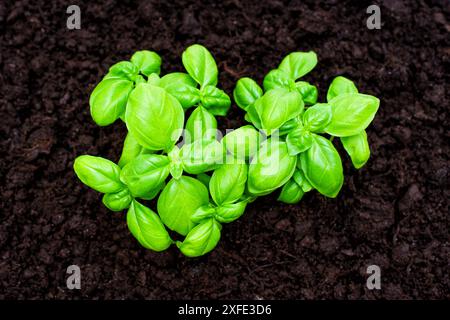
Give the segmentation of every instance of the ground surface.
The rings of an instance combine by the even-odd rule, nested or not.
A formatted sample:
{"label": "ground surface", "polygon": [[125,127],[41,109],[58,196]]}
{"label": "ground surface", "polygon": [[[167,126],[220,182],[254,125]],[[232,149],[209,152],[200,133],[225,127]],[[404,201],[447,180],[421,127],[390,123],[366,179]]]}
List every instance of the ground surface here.
{"label": "ground surface", "polygon": [[[67,1],[0,1],[0,196],[0,298],[111,298],[184,299],[196,298],[301,299],[324,298],[352,299],[397,298],[449,298],[449,188],[450,126],[449,115],[450,9],[447,1],[385,1],[381,3],[382,30],[368,30],[366,9],[373,1],[344,2],[334,1],[222,1],[207,5],[177,1],[105,1],[100,4],[81,4],[82,28],[77,31],[66,30]],[[382,102],[375,121],[367,130],[373,155],[366,167],[359,171],[353,169],[348,158],[344,156],[345,184],[337,199],[327,199],[314,192],[307,195],[298,206],[275,202],[276,195],[262,198],[250,206],[241,220],[224,227],[222,241],[212,253],[200,259],[187,260],[174,248],[162,253],[154,253],[141,248],[127,230],[124,214],[110,212],[102,206],[100,195],[81,184],[72,171],[73,159],[78,155],[88,153],[117,160],[126,130],[121,122],[106,128],[97,127],[90,118],[88,104],[89,93],[110,65],[140,49],[153,49],[163,56],[163,72],[181,70],[181,53],[187,45],[199,42],[209,47],[219,62],[221,86],[230,93],[238,77],[248,75],[261,82],[265,73],[276,66],[284,55],[294,50],[315,50],[320,64],[307,78],[318,85],[323,99],[331,79],[337,75],[345,75],[356,81],[360,91],[379,96]],[[80,265],[82,272],[82,291],[70,291],[65,287],[66,267],[72,264]],[[382,271],[382,290],[370,291],[365,287],[367,265],[378,264]],[[235,128],[243,124],[243,114],[234,106],[227,119],[220,119],[221,128]]]}

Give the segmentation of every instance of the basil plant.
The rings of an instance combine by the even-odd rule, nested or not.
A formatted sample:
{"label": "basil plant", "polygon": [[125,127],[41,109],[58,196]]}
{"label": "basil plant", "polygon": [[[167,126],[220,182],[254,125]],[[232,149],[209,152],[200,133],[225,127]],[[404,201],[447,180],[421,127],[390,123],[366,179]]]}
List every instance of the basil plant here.
{"label": "basil plant", "polygon": [[[353,82],[341,76],[336,77],[330,85],[325,102],[319,102],[317,86],[300,79],[313,70],[318,61],[315,52],[294,52],[285,57],[278,67],[266,75],[261,86],[247,77],[238,80],[233,95],[236,105],[244,110],[248,124],[229,132],[221,139],[216,117],[225,116],[231,105],[230,97],[218,87],[218,67],[211,53],[203,46],[195,44],[184,50],[181,61],[186,72],[175,72],[161,76],[161,59],[154,51],[137,51],[129,60],[114,64],[92,92],[89,103],[92,119],[100,126],[110,125],[120,118],[128,131],[117,163],[97,156],[83,155],[76,158],[73,165],[75,173],[84,184],[103,194],[103,204],[112,211],[126,211],[126,222],[131,233],[142,247],[155,251],[164,251],[173,245],[188,257],[202,256],[214,249],[220,240],[223,225],[235,221],[243,215],[248,204],[263,196],[280,189],[278,200],[290,204],[298,203],[305,193],[314,189],[328,197],[336,197],[344,182],[341,158],[334,144],[334,136],[340,139],[355,168],[360,168],[368,161],[370,154],[366,130],[379,108],[379,99],[359,92]],[[149,200],[157,205],[151,209]]]}

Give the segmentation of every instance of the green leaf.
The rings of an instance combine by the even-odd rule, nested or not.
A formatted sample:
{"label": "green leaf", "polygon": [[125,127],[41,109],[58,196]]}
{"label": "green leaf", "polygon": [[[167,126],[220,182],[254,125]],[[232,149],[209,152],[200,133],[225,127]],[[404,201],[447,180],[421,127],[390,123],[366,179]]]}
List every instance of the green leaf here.
{"label": "green leaf", "polygon": [[263,81],[263,86],[265,91],[268,91],[272,89],[283,88],[289,90],[291,90],[295,88],[295,84],[294,80],[291,79],[290,75],[282,70],[276,69],[274,69],[269,72],[265,77]]}
{"label": "green leaf", "polygon": [[296,183],[294,179],[290,179],[283,187],[277,200],[288,204],[295,204],[299,202],[302,198],[304,194],[304,193],[301,187]]}
{"label": "green leaf", "polygon": [[188,119],[186,123],[185,132],[185,139],[187,143],[202,139],[209,140],[215,140],[217,135],[217,121],[213,115],[206,109],[202,106],[198,106],[192,113]]}
{"label": "green leaf", "polygon": [[229,223],[234,221],[241,217],[244,214],[246,206],[248,202],[249,201],[239,201],[241,202],[234,203],[230,203],[221,205],[216,208],[216,212],[215,216],[216,220],[222,223]]}
{"label": "green leaf", "polygon": [[287,134],[300,126],[302,127],[301,118],[301,116],[298,116],[284,123],[279,129],[279,136],[282,136]]}
{"label": "green leaf", "polygon": [[299,81],[295,83],[295,86],[298,92],[300,93],[305,104],[310,105],[312,105],[316,103],[318,98],[318,91],[316,86],[310,84],[310,83],[303,81]]}
{"label": "green leaf", "polygon": [[106,126],[111,124],[117,120],[124,112],[128,99],[129,95],[133,88],[133,83],[127,80],[123,80],[116,78],[109,78],[101,81],[92,92],[89,102],[91,115],[96,124],[100,126]]}
{"label": "green leaf", "polygon": [[253,124],[256,128],[261,129],[262,127],[261,120],[257,110],[262,108],[261,103],[262,105],[262,97],[255,101],[255,103],[248,106],[246,112],[244,119],[247,121]]}
{"label": "green leaf", "polygon": [[108,193],[103,196],[102,201],[105,206],[109,209],[113,211],[121,211],[128,208],[129,207],[132,200],[132,198],[127,188],[125,188],[115,193]]}
{"label": "green leaf", "polygon": [[380,101],[379,99],[373,96],[362,94],[342,94],[332,99],[329,103],[332,107],[332,119],[329,125],[325,128],[325,132],[334,136],[343,137],[355,135],[366,129],[374,117],[379,107]]}
{"label": "green leaf", "polygon": [[253,156],[256,152],[259,146],[263,140],[263,135],[251,125],[246,125],[230,132],[225,135],[222,142],[228,152],[238,159],[247,159]]}
{"label": "green leaf", "polygon": [[303,192],[308,192],[312,190],[313,188],[309,182],[306,178],[301,168],[301,161],[298,161],[297,164],[297,169],[296,169],[292,178],[298,185],[302,188]]}
{"label": "green leaf", "polygon": [[104,79],[113,78],[131,81],[135,81],[138,75],[139,71],[137,67],[132,63],[128,61],[122,61],[117,63],[110,67],[108,72],[105,76]]}
{"label": "green leaf", "polygon": [[312,186],[324,195],[332,198],[336,197],[342,186],[343,182],[343,171],[341,159],[337,151],[329,140],[315,134],[313,146],[305,152],[300,154],[301,166],[306,177]]}
{"label": "green leaf", "polygon": [[332,107],[328,104],[319,103],[311,107],[307,108],[305,112],[302,117],[305,130],[310,130],[308,131],[319,133],[323,131],[330,123],[332,119]]}
{"label": "green leaf", "polygon": [[216,86],[218,81],[218,69],[213,57],[209,51],[203,46],[198,44],[194,44],[189,47],[183,52],[182,57],[182,62],[185,68],[191,77],[198,83],[203,87],[204,86],[209,85]]}
{"label": "green leaf", "polygon": [[202,105],[210,111],[213,115],[224,116],[226,115],[231,105],[231,101],[229,96],[222,90],[210,85],[202,86],[201,93],[201,101]]}
{"label": "green leaf", "polygon": [[[148,76],[147,83],[152,85],[155,86],[160,86],[161,80],[161,79],[158,74],[154,73],[153,73]],[[145,83],[145,81],[139,81],[139,83]]]}
{"label": "green leaf", "polygon": [[134,159],[141,154],[149,154],[154,152],[155,151],[145,149],[142,147],[132,135],[131,133],[128,133],[124,141],[122,152],[121,156],[118,163],[119,167],[123,168],[129,162]]}
{"label": "green leaf", "polygon": [[218,164],[222,164],[225,150],[223,146],[219,141],[215,140],[197,140],[192,143],[183,145],[183,146],[180,150],[180,157],[182,162],[183,168],[187,173],[193,174],[197,174],[208,171],[213,170]]}
{"label": "green leaf", "polygon": [[311,51],[307,52],[295,52],[291,53],[284,58],[278,68],[279,69],[287,73],[292,78],[290,79],[296,80],[310,72],[317,64],[317,57],[315,53]]}
{"label": "green leaf", "polygon": [[352,81],[342,76],[337,76],[339,77],[334,78],[328,90],[327,95],[327,101],[330,102],[331,100],[339,95],[349,93],[358,93],[358,90],[355,85]]}
{"label": "green leaf", "polygon": [[129,230],[143,247],[156,251],[162,251],[168,248],[173,242],[157,214],[150,209],[146,207],[134,200],[131,205],[127,213],[127,222]]}
{"label": "green leaf", "polygon": [[268,135],[272,133],[275,130],[280,128],[283,124],[301,114],[304,108],[304,104],[299,93],[295,91],[289,91],[285,89],[277,88],[266,92],[262,98],[261,104],[255,106],[257,112],[261,121],[262,128],[266,131]]}
{"label": "green leaf", "polygon": [[297,158],[289,155],[286,143],[285,142],[272,139],[268,139],[261,144],[260,148],[250,163],[248,177],[248,191],[253,195],[266,195],[285,184],[293,174],[296,166]]}
{"label": "green leaf", "polygon": [[194,224],[191,220],[191,216],[195,213],[198,208],[209,203],[209,196],[207,188],[199,181],[193,178],[186,176],[181,176],[178,180],[174,179],[170,180],[160,195],[157,204],[157,210],[164,224],[170,229],[177,232],[182,235],[185,235],[193,228]]}
{"label": "green leaf", "polygon": [[220,239],[221,231],[221,226],[215,219],[211,218],[211,219],[206,220],[191,230],[183,242],[177,242],[177,245],[182,253],[186,256],[191,257],[196,257],[201,256],[209,252],[215,248]]}
{"label": "green leaf", "polygon": [[200,91],[197,87],[197,84],[188,74],[179,72],[175,72],[166,75],[162,77],[160,83],[159,81],[159,86],[163,88],[178,100],[184,109],[188,109],[196,104],[200,101]]}
{"label": "green leaf", "polygon": [[74,170],[79,179],[86,185],[97,191],[104,193],[114,193],[119,191],[125,187],[120,180],[120,167],[111,161],[103,158],[87,155],[77,156],[74,162]]}
{"label": "green leaf", "polygon": [[247,77],[245,77],[238,80],[235,88],[233,92],[233,96],[236,103],[241,109],[245,110],[259,98],[263,95],[263,91],[259,85],[252,79]]}
{"label": "green leaf", "polygon": [[120,177],[121,181],[126,184],[132,195],[136,197],[148,200],[154,198],[163,185],[169,174],[169,160],[167,156],[152,154],[142,155],[137,157],[124,166],[121,172]]}
{"label": "green leaf", "polygon": [[131,58],[131,62],[138,68],[140,72],[146,76],[149,76],[151,73],[155,73],[159,75],[160,71],[161,63],[161,58],[156,52],[145,50],[135,52]]}
{"label": "green leaf", "polygon": [[365,131],[363,131],[358,134],[351,136],[346,137],[342,137],[341,140],[345,150],[346,150],[350,157],[354,167],[358,169],[365,165],[368,160],[370,156],[370,150],[367,138],[367,135]]}
{"label": "green leaf", "polygon": [[161,88],[147,84],[139,84],[130,95],[125,115],[127,128],[140,144],[144,147],[151,150],[170,150],[179,138],[182,132],[184,121],[184,112],[178,100]]}
{"label": "green leaf", "polygon": [[294,156],[307,150],[312,146],[313,142],[313,137],[311,133],[307,131],[302,128],[298,128],[291,131],[286,137],[286,142],[289,153],[289,155]]}
{"label": "green leaf", "polygon": [[246,184],[248,171],[247,164],[243,163],[233,163],[229,164],[227,163],[216,169],[212,175],[209,185],[211,196],[214,201],[217,205],[221,205],[234,202],[240,199],[244,193]]}
{"label": "green leaf", "polygon": [[195,224],[200,223],[205,219],[214,217],[216,210],[211,204],[207,204],[198,208],[191,217],[191,219]]}

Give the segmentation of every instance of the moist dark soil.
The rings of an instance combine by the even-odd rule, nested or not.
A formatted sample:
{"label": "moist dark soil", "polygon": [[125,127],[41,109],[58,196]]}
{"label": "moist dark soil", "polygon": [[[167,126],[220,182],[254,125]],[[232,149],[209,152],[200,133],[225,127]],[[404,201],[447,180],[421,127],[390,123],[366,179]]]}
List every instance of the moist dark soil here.
{"label": "moist dark soil", "polygon": [[[449,193],[450,122],[449,118],[450,8],[448,1],[375,1],[381,8],[381,30],[366,28],[367,8],[374,1],[218,1],[210,4],[182,1],[118,1],[88,2],[6,0],[0,2],[0,196],[0,299],[6,299],[318,299],[450,299]],[[83,154],[99,155],[117,161],[126,132],[123,122],[107,127],[97,127],[90,117],[88,101],[90,93],[110,65],[141,49],[155,50],[163,57],[163,73],[182,70],[181,53],[189,44],[200,43],[210,48],[219,64],[221,85],[230,95],[238,77],[249,76],[261,82],[266,72],[277,66],[283,56],[292,51],[314,50],[319,56],[319,65],[306,79],[318,85],[323,100],[332,77],[342,74],[354,80],[361,91],[381,98],[381,106],[373,123],[367,130],[372,152],[371,159],[364,168],[356,171],[342,151],[346,181],[338,198],[328,199],[315,192],[308,193],[298,206],[276,202],[277,194],[257,199],[239,221],[224,226],[221,242],[212,253],[197,259],[186,259],[174,246],[161,254],[142,249],[128,231],[124,213],[112,213],[101,204],[101,195],[83,185],[72,172],[74,157]],[[73,263],[81,267],[81,291],[66,288],[66,268]],[[68,4],[78,4],[81,9],[81,30],[68,30],[66,26]],[[220,118],[221,128],[236,128],[245,123],[242,111],[233,105],[228,117]],[[366,268],[373,264],[381,267],[381,290],[368,290]]]}

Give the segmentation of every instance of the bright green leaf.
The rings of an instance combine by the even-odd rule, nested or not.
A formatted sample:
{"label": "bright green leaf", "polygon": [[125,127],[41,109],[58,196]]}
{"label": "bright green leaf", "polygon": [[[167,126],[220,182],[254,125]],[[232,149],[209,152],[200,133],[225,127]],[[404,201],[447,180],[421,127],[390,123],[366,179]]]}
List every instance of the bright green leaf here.
{"label": "bright green leaf", "polygon": [[287,90],[291,90],[295,88],[295,84],[294,80],[291,79],[290,75],[282,70],[278,69],[274,69],[269,72],[265,77],[263,81],[263,86],[265,91],[268,91],[272,89],[283,88]]}
{"label": "bright green leaf", "polygon": [[209,252],[215,248],[220,239],[221,231],[221,226],[215,219],[211,218],[211,219],[206,220],[192,229],[186,237],[183,242],[177,242],[177,245],[182,253],[186,256],[191,257],[196,257],[201,256]]}
{"label": "bright green leaf", "polygon": [[193,228],[194,224],[191,220],[191,216],[195,213],[198,208],[209,203],[209,196],[207,188],[199,181],[193,178],[186,176],[181,176],[178,180],[174,179],[170,180],[169,182],[160,194],[157,204],[157,210],[164,224],[170,229],[177,232],[182,235],[185,235]]}
{"label": "bright green leaf", "polygon": [[358,90],[354,83],[350,80],[342,76],[337,76],[339,77],[334,78],[328,90],[327,95],[327,101],[329,102],[334,98],[339,95],[349,93],[358,93]]}
{"label": "bright green leaf", "polygon": [[332,119],[332,107],[328,104],[319,103],[311,107],[307,108],[305,112],[302,117],[305,130],[309,130],[309,131],[318,133],[322,132],[328,126]]}
{"label": "bright green leaf", "polygon": [[198,83],[203,87],[204,86],[209,85],[216,86],[218,81],[218,69],[213,57],[209,51],[203,46],[198,44],[194,44],[189,47],[183,52],[182,57],[182,62],[185,68],[191,77]]}
{"label": "bright green leaf", "polygon": [[221,205],[234,202],[240,199],[244,193],[247,179],[248,168],[246,163],[232,163],[228,164],[223,164],[213,172],[209,185],[210,192],[212,198],[217,205]]}
{"label": "bright green leaf", "polygon": [[367,138],[367,135],[365,131],[363,131],[358,134],[351,136],[341,138],[342,143],[345,149],[349,155],[355,168],[359,169],[360,168],[365,165],[368,160],[370,156],[370,150]]}
{"label": "bright green leaf", "polygon": [[314,52],[310,51],[308,52],[295,52],[291,53],[284,58],[278,68],[283,71],[290,75],[291,79],[296,80],[310,72],[317,64],[317,56]]}
{"label": "bright green leaf", "polygon": [[161,58],[156,52],[145,50],[135,52],[131,58],[131,62],[138,68],[140,72],[146,76],[148,76],[152,73],[160,74]]}
{"label": "bright green leaf", "polygon": [[116,78],[109,78],[101,81],[92,92],[89,102],[90,106],[90,112],[93,119],[99,126],[106,126],[111,124],[117,120],[124,112],[128,99],[129,95],[133,88],[133,83],[127,80],[123,80]]}
{"label": "bright green leaf", "polygon": [[168,248],[173,242],[157,214],[148,208],[136,201],[132,201],[131,205],[127,213],[127,222],[129,230],[143,247],[156,251],[162,251]]}
{"label": "bright green leaf", "polygon": [[142,155],[135,158],[122,168],[120,176],[121,181],[125,183],[133,196],[144,199],[149,200],[155,197],[157,193],[162,187],[169,174],[169,160],[167,156],[152,154]]}
{"label": "bright green leaf", "polygon": [[343,169],[341,159],[337,151],[329,140],[321,136],[315,135],[313,146],[305,152],[300,154],[301,166],[306,177],[312,186],[324,195],[332,198],[336,197],[342,186],[344,178],[343,177]]}
{"label": "bright green leaf", "polygon": [[183,145],[183,146],[180,150],[180,156],[184,170],[191,174],[197,174],[208,171],[213,170],[217,165],[222,163],[224,158],[225,150],[223,146],[220,142],[216,140],[203,139],[201,140],[197,140],[192,143]]}
{"label": "bright green leaf", "polygon": [[288,204],[295,204],[299,202],[302,198],[304,194],[304,193],[301,187],[296,183],[294,179],[290,179],[283,187],[277,200]]}
{"label": "bright green leaf", "polygon": [[305,104],[310,105],[312,105],[316,103],[318,98],[318,91],[316,86],[310,84],[310,83],[303,81],[299,81],[295,83],[295,86],[298,92],[300,93]]}
{"label": "bright green leaf", "polygon": [[249,201],[239,201],[241,202],[234,203],[230,203],[221,205],[216,208],[216,212],[215,216],[216,220],[222,223],[229,223],[234,221],[241,217],[244,214],[246,206],[248,202]]}
{"label": "bright green leaf", "polygon": [[103,196],[102,201],[105,206],[109,209],[113,211],[121,211],[128,208],[129,207],[132,200],[132,196],[130,194],[128,189],[126,188],[125,188],[115,193],[108,193]]}
{"label": "bright green leaf", "polygon": [[180,103],[184,109],[191,107],[198,103],[200,100],[200,91],[197,87],[197,84],[188,74],[179,72],[174,72],[166,75],[162,77],[159,83],[159,86],[165,89],[169,93],[175,97]]}
{"label": "bright green leaf", "polygon": [[126,111],[126,124],[128,129],[142,146],[151,150],[169,150],[174,145],[181,135],[184,122],[184,112],[178,100],[161,88],[147,84],[139,84],[130,95]]}
{"label": "bright green leaf", "polygon": [[263,140],[263,135],[251,125],[246,125],[230,132],[225,135],[222,141],[228,152],[238,159],[247,159],[253,156],[256,152],[259,146]]}
{"label": "bright green leaf", "polygon": [[261,88],[252,78],[245,77],[238,80],[235,88],[233,92],[234,99],[237,105],[244,110],[245,110],[259,98],[264,94]]}
{"label": "bright green leaf", "polygon": [[186,123],[185,132],[185,139],[187,143],[189,143],[200,139],[211,140],[215,140],[217,135],[217,121],[213,115],[205,108],[202,106],[198,106],[191,114]]}
{"label": "bright green leaf", "polygon": [[214,115],[221,116],[225,116],[227,113],[231,105],[231,101],[229,96],[222,90],[210,85],[208,85],[201,88],[201,102],[204,107],[210,112]]}
{"label": "bright green leaf", "polygon": [[329,103],[332,107],[332,119],[329,125],[325,128],[325,132],[334,136],[343,137],[355,135],[366,129],[374,117],[379,107],[380,101],[379,99],[373,96],[362,94],[342,94],[332,99]]}
{"label": "bright green leaf", "polygon": [[103,158],[87,155],[83,155],[76,158],[73,165],[75,173],[82,182],[93,189],[103,193],[114,193],[119,191],[125,187],[120,180],[120,167],[111,161]]}

